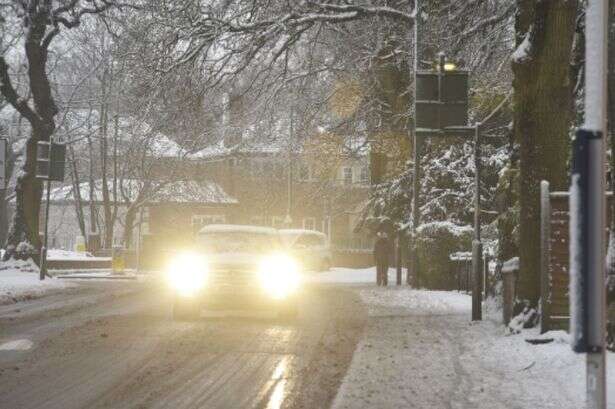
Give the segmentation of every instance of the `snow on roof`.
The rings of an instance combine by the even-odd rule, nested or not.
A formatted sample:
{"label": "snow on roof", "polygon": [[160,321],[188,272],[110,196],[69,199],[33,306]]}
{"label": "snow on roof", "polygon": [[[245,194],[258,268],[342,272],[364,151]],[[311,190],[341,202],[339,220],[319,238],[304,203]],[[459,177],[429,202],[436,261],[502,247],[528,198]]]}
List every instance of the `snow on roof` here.
{"label": "snow on roof", "polygon": [[323,233],[315,230],[301,229],[280,229],[279,232],[282,235],[296,236],[303,235],[316,235],[324,237],[326,237],[327,236]]}
{"label": "snow on roof", "polygon": [[[194,152],[185,154],[186,157],[192,159],[212,159],[234,154],[239,155],[260,154],[265,155],[283,152],[287,152],[289,148],[289,142],[286,136],[275,137],[251,136],[241,138],[240,142],[232,146],[227,146],[222,138],[214,143]],[[343,151],[351,156],[365,156],[368,152],[368,145],[366,142],[366,137],[354,135],[355,136],[345,138],[344,142]],[[295,153],[303,151],[303,142],[293,144],[292,149]]]}
{"label": "snow on roof", "polygon": [[239,143],[233,146],[226,146],[223,140],[221,140],[198,151],[192,153],[186,154],[186,157],[192,159],[208,159],[220,157],[232,154],[272,154],[281,152],[286,150],[289,147],[285,146],[287,142],[280,139],[272,139],[262,138],[264,139],[243,140]]}
{"label": "snow on roof", "polygon": [[[227,194],[218,184],[210,181],[199,182],[193,181],[176,181],[163,185],[154,191],[146,201],[153,203],[197,203],[220,204],[234,204],[238,203],[236,199]],[[141,182],[135,179],[124,179],[118,189],[118,202],[128,201],[132,202],[136,200],[143,185]],[[52,202],[60,203],[73,202],[75,199],[73,186],[68,185],[51,190],[50,198]],[[93,197],[94,202],[103,202],[102,189],[102,181],[99,179],[94,182]],[[88,202],[90,201],[90,186],[89,182],[84,182],[80,184],[79,189],[81,200]],[[109,182],[109,187],[111,190],[111,182]]]}
{"label": "snow on roof", "polygon": [[244,225],[222,224],[212,224],[204,227],[199,231],[199,234],[214,233],[222,233],[237,232],[241,233],[264,234],[273,235],[277,234],[277,230],[273,228],[260,226]]}
{"label": "snow on roof", "polygon": [[[141,149],[146,149],[150,156],[159,157],[184,157],[188,152],[166,135],[153,129],[148,123],[141,119],[130,116],[119,116],[117,126],[117,138],[126,148],[138,145]],[[80,109],[70,110],[65,116],[59,117],[57,135],[65,140],[75,140],[87,135],[97,135],[102,125],[99,118],[98,110]],[[109,135],[113,135],[115,131],[115,119],[113,115],[109,115],[107,124]]]}

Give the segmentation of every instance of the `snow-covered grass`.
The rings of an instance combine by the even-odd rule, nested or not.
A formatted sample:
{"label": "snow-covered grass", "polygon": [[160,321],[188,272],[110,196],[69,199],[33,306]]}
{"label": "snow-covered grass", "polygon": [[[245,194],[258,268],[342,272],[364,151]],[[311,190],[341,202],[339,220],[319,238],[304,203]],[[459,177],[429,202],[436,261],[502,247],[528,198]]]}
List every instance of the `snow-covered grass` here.
{"label": "snow-covered grass", "polygon": [[94,257],[89,253],[85,252],[81,252],[71,251],[59,249],[50,249],[48,252],[48,260],[91,260],[89,261],[97,260],[110,260],[110,257]]}
{"label": "snow-covered grass", "polygon": [[39,271],[37,266],[31,261],[12,261],[6,262],[0,262],[0,305],[13,303],[22,300],[40,297],[49,292],[67,288],[76,284],[60,280],[48,278],[42,281],[39,280]]}

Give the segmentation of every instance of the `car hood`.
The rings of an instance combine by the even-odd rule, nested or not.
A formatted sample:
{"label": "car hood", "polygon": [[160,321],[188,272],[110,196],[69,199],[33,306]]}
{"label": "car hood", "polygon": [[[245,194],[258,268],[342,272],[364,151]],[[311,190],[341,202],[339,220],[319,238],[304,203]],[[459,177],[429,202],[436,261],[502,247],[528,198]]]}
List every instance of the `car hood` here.
{"label": "car hood", "polygon": [[205,256],[210,269],[214,271],[219,270],[229,270],[252,271],[257,271],[258,268],[263,256],[259,254],[239,253],[225,253],[221,254],[209,254]]}

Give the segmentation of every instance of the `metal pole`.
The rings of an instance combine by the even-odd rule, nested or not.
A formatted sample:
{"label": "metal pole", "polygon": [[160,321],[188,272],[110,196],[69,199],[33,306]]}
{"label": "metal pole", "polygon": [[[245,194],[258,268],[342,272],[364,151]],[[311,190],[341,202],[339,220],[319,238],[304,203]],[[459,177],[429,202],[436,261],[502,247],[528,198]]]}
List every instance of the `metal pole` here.
{"label": "metal pole", "polygon": [[290,109],[289,134],[288,147],[288,154],[287,191],[287,212],[286,217],[284,223],[287,227],[291,227],[292,223],[291,211],[292,209],[292,200],[293,178],[293,173],[292,169],[293,165],[292,149],[292,145],[294,133],[294,106],[291,102]]}
{"label": "metal pole", "polygon": [[139,214],[138,235],[137,239],[136,260],[136,271],[139,272],[141,271],[141,259],[142,241],[141,243],[142,238],[142,234],[143,214],[143,206],[141,206],[140,209]]}
{"label": "metal pole", "polygon": [[[40,272],[39,276],[40,280],[44,280],[47,273],[47,257],[48,235],[49,216],[50,204],[50,194],[51,184],[50,175],[48,175],[46,186],[47,191],[46,194],[45,226],[44,229],[44,240],[40,255]],[[51,161],[49,161],[49,173],[51,170]],[[51,143],[50,141],[49,151],[51,156]]]}
{"label": "metal pole", "polygon": [[400,230],[397,235],[396,259],[396,283],[398,286],[402,284],[402,262],[403,264],[402,255],[402,240],[403,234],[401,230]]}
{"label": "metal pole", "polygon": [[587,409],[606,409],[605,325],[606,321],[605,266],[605,211],[606,207],[605,200],[605,145],[607,97],[607,48],[608,0],[589,0],[586,13],[585,103],[585,129],[596,132],[600,137],[589,140],[588,145],[589,177],[588,192],[588,214],[583,216],[588,217],[588,278],[587,282],[588,294],[588,344],[593,347],[587,354]]}
{"label": "metal pole", "polygon": [[[419,273],[417,241],[417,230],[420,220],[420,202],[419,198],[420,192],[420,165],[421,141],[417,134],[416,129],[415,110],[412,114],[413,119],[413,184],[412,223],[410,268],[407,269],[406,284],[411,285],[411,274],[413,274],[415,279],[414,285],[419,288]],[[414,12],[416,16],[414,24],[414,85],[416,90],[416,74],[420,66],[419,60],[420,48],[420,33],[421,11],[421,0],[416,0]]]}
{"label": "metal pole", "polygon": [[472,298],[472,320],[482,320],[482,260],[481,221],[480,210],[481,206],[480,197],[481,182],[480,184],[481,162],[481,146],[480,131],[481,123],[477,122],[475,126],[474,151],[475,173],[474,211],[474,239],[472,245],[472,271],[473,275]]}

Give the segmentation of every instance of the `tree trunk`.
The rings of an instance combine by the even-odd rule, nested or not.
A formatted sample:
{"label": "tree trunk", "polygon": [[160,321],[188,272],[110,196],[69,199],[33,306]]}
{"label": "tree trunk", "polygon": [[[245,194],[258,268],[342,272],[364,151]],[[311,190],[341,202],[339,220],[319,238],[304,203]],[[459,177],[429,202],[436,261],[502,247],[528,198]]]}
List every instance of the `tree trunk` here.
{"label": "tree trunk", "polygon": [[44,132],[40,130],[32,130],[32,136],[27,140],[25,162],[22,168],[22,174],[17,178],[15,190],[16,198],[16,207],[8,237],[5,259],[12,257],[25,259],[30,257],[38,261],[38,250],[41,245],[39,234],[39,220],[42,191],[42,184],[35,176],[37,141],[42,140],[49,140],[50,132]]}
{"label": "tree trunk", "polygon": [[81,186],[74,149],[72,145],[69,145],[68,148],[71,160],[71,176],[73,188],[73,193],[76,216],[78,223],[80,231],[85,240],[86,248],[89,248],[88,241],[89,238],[86,230],[84,214],[83,209],[83,203],[81,195],[80,184]]}
{"label": "tree trunk", "polygon": [[125,218],[125,222],[124,233],[123,238],[124,248],[128,249],[131,247],[132,243],[133,230],[134,228],[138,207],[133,206],[129,206]]}
{"label": "tree trunk", "polygon": [[558,0],[537,2],[532,0],[518,0],[518,11],[515,22],[516,40],[517,45],[522,44],[528,35],[531,44],[525,57],[514,59],[512,65],[514,76],[514,133],[520,147],[520,272],[518,287],[518,296],[536,306],[540,295],[540,247],[536,245],[536,239],[540,234],[540,212],[539,189],[540,181],[544,179],[549,181],[554,190],[565,190],[567,186],[567,167],[569,147],[569,132],[571,120],[572,86],[570,79],[570,64],[578,1]]}
{"label": "tree trunk", "polygon": [[[9,222],[8,208],[9,198],[10,197],[8,189],[0,190],[0,248],[4,248],[4,247],[8,240]],[[11,143],[9,143],[8,150],[7,173],[7,183],[10,181],[13,175],[16,162],[18,155],[13,151]]]}

